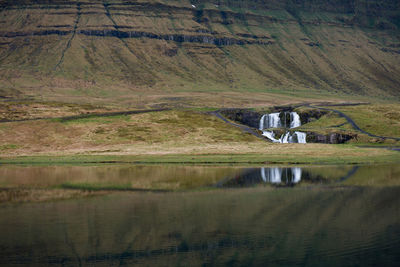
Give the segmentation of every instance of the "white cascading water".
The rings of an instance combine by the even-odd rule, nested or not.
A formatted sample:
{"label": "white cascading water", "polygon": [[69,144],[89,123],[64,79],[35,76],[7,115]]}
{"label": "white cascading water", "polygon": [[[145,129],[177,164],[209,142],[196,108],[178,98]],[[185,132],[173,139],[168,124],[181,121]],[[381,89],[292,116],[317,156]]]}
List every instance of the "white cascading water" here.
{"label": "white cascading water", "polygon": [[268,117],[268,114],[266,114],[262,116],[260,120],[259,126],[259,130],[263,130],[264,129],[268,127],[264,127],[265,118]]}
{"label": "white cascading water", "polygon": [[298,112],[290,112],[290,128],[295,128],[301,126],[300,116],[296,113]]}
{"label": "white cascading water", "polygon": [[[259,124],[259,129],[264,132],[262,135],[266,137],[270,140],[275,143],[306,143],[306,133],[296,131],[295,133],[291,134],[289,131],[282,135],[279,139],[275,138],[275,133],[272,131],[263,131],[263,129],[278,128],[282,127],[281,119],[280,117],[280,113],[269,113],[271,114],[266,114],[261,117]],[[290,128],[295,128],[301,126],[300,116],[295,112],[290,112]],[[285,115],[286,118],[286,112]],[[286,126],[286,121],[285,124]]]}
{"label": "white cascading water", "polygon": [[306,133],[296,131],[295,133],[297,136],[298,143],[301,143],[305,144],[306,142]]}
{"label": "white cascading water", "polygon": [[289,143],[289,139],[291,136],[290,137],[290,132],[286,132],[280,139],[280,143]]}
{"label": "white cascading water", "polygon": [[261,130],[269,128],[277,128],[281,127],[281,121],[279,115],[281,113],[272,113],[270,114],[266,114],[261,117],[259,125],[259,129]]}
{"label": "white cascading water", "polygon": [[275,136],[274,132],[272,131],[263,131],[263,134],[262,135],[266,137],[272,141],[272,142],[277,143],[281,143],[281,140],[280,139],[276,139]]}
{"label": "white cascading water", "polygon": [[281,127],[281,121],[280,116],[279,118],[280,113],[270,113],[272,114],[268,114],[268,128],[277,128]]}

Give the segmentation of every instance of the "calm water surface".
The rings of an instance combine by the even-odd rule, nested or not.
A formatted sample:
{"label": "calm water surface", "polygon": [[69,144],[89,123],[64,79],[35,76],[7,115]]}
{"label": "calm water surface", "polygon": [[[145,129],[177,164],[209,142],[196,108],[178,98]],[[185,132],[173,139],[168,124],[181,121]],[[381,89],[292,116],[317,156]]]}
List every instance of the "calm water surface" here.
{"label": "calm water surface", "polygon": [[3,188],[67,186],[89,184],[100,187],[121,186],[120,188],[171,188],[170,183],[181,192],[118,192],[105,196],[39,203],[10,204],[6,203],[0,204],[0,265],[61,266],[117,266],[121,265],[154,266],[294,266],[398,266],[400,259],[400,189],[397,185],[400,179],[399,167],[395,165],[370,166],[290,167],[265,166],[261,168],[170,166],[62,166],[38,167],[0,166],[0,184]]}

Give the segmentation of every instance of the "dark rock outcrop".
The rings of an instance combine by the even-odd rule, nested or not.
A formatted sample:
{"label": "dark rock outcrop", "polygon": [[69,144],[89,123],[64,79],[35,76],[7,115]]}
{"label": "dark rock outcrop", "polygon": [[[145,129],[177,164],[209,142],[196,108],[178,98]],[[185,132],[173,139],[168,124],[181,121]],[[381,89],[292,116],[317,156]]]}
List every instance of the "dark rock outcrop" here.
{"label": "dark rock outcrop", "polygon": [[224,116],[233,121],[235,121],[248,126],[258,129],[260,120],[263,115],[264,114],[260,113],[250,110],[246,109],[225,109],[220,111]]}
{"label": "dark rock outcrop", "polygon": [[[123,31],[116,29],[106,29],[90,30],[86,29],[78,31],[75,33],[89,36],[106,37],[129,38],[146,38],[173,41],[179,43],[194,43],[211,44],[219,46],[242,45],[250,44],[267,45],[273,44],[275,42],[268,40],[264,40],[269,38],[267,37],[263,39],[259,37],[248,39],[242,38],[222,37],[218,37],[211,35],[197,35],[175,34],[157,34],[149,32],[137,31]],[[0,37],[9,37],[34,36],[57,35],[65,35],[73,33],[72,29],[67,31],[53,29],[55,30],[50,30],[26,32],[0,32]]]}
{"label": "dark rock outcrop", "polygon": [[[221,115],[222,114],[229,119],[254,128],[259,128],[260,118],[266,113],[262,112],[258,112],[248,109],[225,109],[221,111]],[[319,119],[319,118],[328,113],[327,111],[315,109],[310,109],[310,110],[298,112],[302,125]],[[293,107],[287,106],[278,106],[271,109],[269,113],[277,112],[281,112],[281,120],[284,121],[285,116],[285,112],[289,112],[293,111]],[[286,114],[286,125],[290,125],[290,116]]]}
{"label": "dark rock outcrop", "polygon": [[300,120],[302,125],[313,121],[317,120],[328,113],[327,111],[315,109],[309,109],[311,110],[303,111],[299,111],[298,113],[300,117]]}
{"label": "dark rock outcrop", "polygon": [[306,139],[308,143],[315,143],[336,144],[342,144],[352,139],[357,138],[357,135],[355,134],[334,133],[325,134],[321,134],[313,132],[307,132],[307,139]]}
{"label": "dark rock outcrop", "polygon": [[[257,112],[249,109],[225,109],[220,111],[221,114],[230,120],[246,125],[250,127],[258,129],[260,120],[264,113]],[[313,132],[307,132],[307,137],[306,139],[307,143],[314,143],[337,144],[347,143],[346,142],[352,139],[357,138],[357,134],[347,134],[343,133],[335,132],[324,134]],[[302,124],[306,124],[307,123],[318,119],[324,115],[328,113],[327,111],[310,109],[299,113]],[[284,107],[275,107],[269,112],[281,112],[282,117],[281,120],[283,120],[285,112],[289,112],[293,111],[293,108],[286,106]],[[285,129],[274,129],[275,136],[280,136],[285,133]],[[288,126],[290,123],[290,116],[286,116]],[[295,132],[292,129],[291,132]]]}

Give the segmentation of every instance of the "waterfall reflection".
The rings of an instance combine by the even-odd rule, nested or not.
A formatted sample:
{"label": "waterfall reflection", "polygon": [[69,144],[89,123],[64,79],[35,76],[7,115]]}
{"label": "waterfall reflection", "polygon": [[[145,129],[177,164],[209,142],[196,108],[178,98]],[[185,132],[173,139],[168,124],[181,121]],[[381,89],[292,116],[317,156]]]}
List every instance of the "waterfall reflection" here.
{"label": "waterfall reflection", "polygon": [[[283,185],[292,186],[300,182],[301,182],[303,173],[302,168],[298,167],[287,168],[275,167],[264,167],[262,168],[246,169],[242,172],[234,177],[228,177],[216,185],[219,187],[240,187],[251,186],[257,184],[262,184]],[[305,174],[307,178],[310,175]]]}
{"label": "waterfall reflection", "polygon": [[280,168],[276,167],[274,168],[261,168],[260,171],[262,179],[265,183],[278,184],[282,183],[282,182],[286,184],[295,184],[301,181],[301,178],[302,172],[301,168]]}
{"label": "waterfall reflection", "polygon": [[[312,168],[306,167],[273,167],[251,168],[244,169],[234,176],[227,176],[216,184],[217,187],[244,187],[253,186],[259,184],[270,184],[274,186],[294,186],[302,182],[310,184],[325,184],[340,183],[350,178],[359,170],[359,166],[354,166],[351,168],[343,169],[342,167],[340,173],[337,167]],[[336,175],[332,175],[332,173],[337,173]]]}

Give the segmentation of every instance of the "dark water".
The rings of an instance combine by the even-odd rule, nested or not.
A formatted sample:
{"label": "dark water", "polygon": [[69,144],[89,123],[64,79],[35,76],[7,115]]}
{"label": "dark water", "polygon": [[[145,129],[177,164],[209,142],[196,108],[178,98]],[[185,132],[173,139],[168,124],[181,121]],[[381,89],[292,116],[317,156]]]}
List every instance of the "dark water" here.
{"label": "dark water", "polygon": [[[106,196],[40,203],[0,204],[0,265],[61,266],[117,266],[121,265],[154,266],[373,266],[398,266],[400,259],[400,186],[388,186],[399,180],[398,167],[392,166],[386,171],[382,170],[377,173],[384,173],[383,177],[367,178],[374,173],[366,167],[344,166],[332,169],[307,167],[301,170],[301,180],[297,181],[298,171],[291,168],[276,170],[256,168],[235,169],[224,169],[223,176],[212,183],[214,190],[158,193],[150,192],[118,192]],[[282,173],[280,183],[275,183],[271,186],[258,186],[266,183],[264,179],[270,177],[269,172]],[[385,186],[360,186],[361,183],[380,184]]]}

